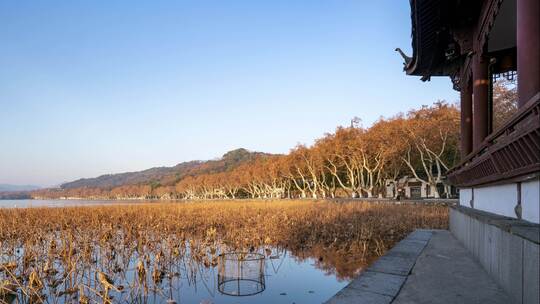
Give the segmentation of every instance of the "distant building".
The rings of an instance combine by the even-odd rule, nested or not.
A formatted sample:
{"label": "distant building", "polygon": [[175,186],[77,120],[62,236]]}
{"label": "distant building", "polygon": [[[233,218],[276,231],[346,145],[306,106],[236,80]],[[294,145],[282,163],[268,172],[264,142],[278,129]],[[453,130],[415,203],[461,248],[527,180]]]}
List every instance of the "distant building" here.
{"label": "distant building", "polygon": [[435,186],[414,177],[405,176],[397,180],[386,179],[385,184],[385,198],[398,198],[407,199],[443,198],[450,198],[456,196],[455,187],[453,187],[446,182],[440,183]]}

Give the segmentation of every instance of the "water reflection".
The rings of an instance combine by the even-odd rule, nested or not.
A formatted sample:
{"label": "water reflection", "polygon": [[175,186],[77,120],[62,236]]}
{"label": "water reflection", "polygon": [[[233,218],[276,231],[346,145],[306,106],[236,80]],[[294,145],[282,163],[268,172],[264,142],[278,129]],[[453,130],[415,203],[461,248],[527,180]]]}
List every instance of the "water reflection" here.
{"label": "water reflection", "polygon": [[[215,230],[210,229],[203,238],[191,238],[183,234],[172,233],[162,230],[162,234],[153,233],[136,225],[129,225],[124,228],[108,226],[54,230],[49,227],[41,227],[37,238],[20,242],[17,237],[8,238],[12,241],[0,241],[0,302],[17,303],[39,302],[58,303],[200,303],[208,304],[215,303],[233,304],[240,303],[322,303],[346,285],[368,261],[356,254],[362,251],[354,248],[344,251],[330,250],[322,246],[313,246],[308,250],[292,250],[288,248],[265,246],[244,249],[242,255],[226,260],[226,256],[241,249],[225,243],[216,236]],[[119,203],[115,201],[0,201],[0,206],[12,208],[14,202],[18,207],[91,205]]]}
{"label": "water reflection", "polygon": [[[43,286],[31,291],[21,288],[16,284],[1,286],[0,302],[10,299],[20,303],[41,300],[51,303],[88,303],[92,302],[127,303],[254,303],[322,303],[346,285],[350,278],[344,274],[345,279],[338,278],[336,270],[333,266],[325,263],[323,256],[311,256],[307,251],[297,256],[285,249],[267,247],[249,255],[262,257],[251,264],[241,260],[227,264],[219,260],[219,250],[213,255],[208,252],[203,252],[196,242],[188,242],[183,246],[154,248],[157,253],[140,255],[136,248],[127,249],[92,247],[90,243],[81,253],[60,252],[56,256],[50,253],[40,255],[41,261],[28,259],[29,254],[20,247],[10,259],[4,250],[0,264],[0,281],[4,281],[12,275],[20,277],[19,283],[29,286]],[[73,261],[67,261],[66,255],[78,256]],[[36,282],[31,282],[34,269],[36,273]],[[247,256],[251,263],[251,257]]]}

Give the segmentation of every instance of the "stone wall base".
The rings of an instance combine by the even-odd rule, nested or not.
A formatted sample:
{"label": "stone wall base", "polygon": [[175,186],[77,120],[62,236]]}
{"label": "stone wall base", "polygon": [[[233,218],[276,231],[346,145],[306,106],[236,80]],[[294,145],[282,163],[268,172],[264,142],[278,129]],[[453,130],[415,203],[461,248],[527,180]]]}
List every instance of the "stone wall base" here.
{"label": "stone wall base", "polygon": [[469,208],[461,206],[456,206],[450,208],[450,229],[453,235],[468,249],[484,268],[509,295],[518,303],[529,304],[540,304],[539,288],[540,284],[540,251],[539,247],[540,231],[540,225]]}

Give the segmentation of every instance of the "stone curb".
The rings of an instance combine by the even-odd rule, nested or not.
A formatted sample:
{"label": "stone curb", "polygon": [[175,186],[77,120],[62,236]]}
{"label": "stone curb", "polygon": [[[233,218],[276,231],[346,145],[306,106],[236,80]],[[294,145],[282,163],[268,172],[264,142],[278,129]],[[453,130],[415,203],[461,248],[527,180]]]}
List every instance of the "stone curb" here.
{"label": "stone curb", "polygon": [[422,230],[418,229],[411,233],[375,262],[344,288],[326,302],[324,304],[347,304],[354,303],[377,304],[387,304],[391,303],[400,291],[418,258],[433,235],[433,230]]}

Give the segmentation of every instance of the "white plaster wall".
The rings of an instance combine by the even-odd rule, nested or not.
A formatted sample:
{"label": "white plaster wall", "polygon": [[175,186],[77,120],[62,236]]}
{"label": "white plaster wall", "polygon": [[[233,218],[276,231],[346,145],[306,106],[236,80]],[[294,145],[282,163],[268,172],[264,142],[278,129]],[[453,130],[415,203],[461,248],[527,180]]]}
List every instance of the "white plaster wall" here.
{"label": "white plaster wall", "polygon": [[467,207],[471,207],[470,202],[470,201],[472,198],[472,189],[468,188],[461,188],[459,192],[459,197],[460,205],[463,206]]}
{"label": "white plaster wall", "polygon": [[523,182],[521,191],[522,195],[521,197],[522,201],[522,219],[535,223],[540,223],[540,179],[536,179],[528,182]]}
{"label": "white plaster wall", "polygon": [[[517,218],[514,209],[517,203],[518,197],[517,186],[516,182],[511,184],[474,188],[474,207],[472,208],[510,217]],[[535,223],[540,223],[540,179],[536,179],[528,182],[523,182],[521,186],[522,218],[527,221]],[[460,191],[460,205],[467,207],[472,207],[470,204],[473,194],[472,188],[462,188]]]}
{"label": "white plaster wall", "polygon": [[474,190],[474,208],[490,212],[501,215],[515,218],[516,216],[514,209],[517,203],[517,186],[514,182],[513,184],[491,186],[476,188]]}

